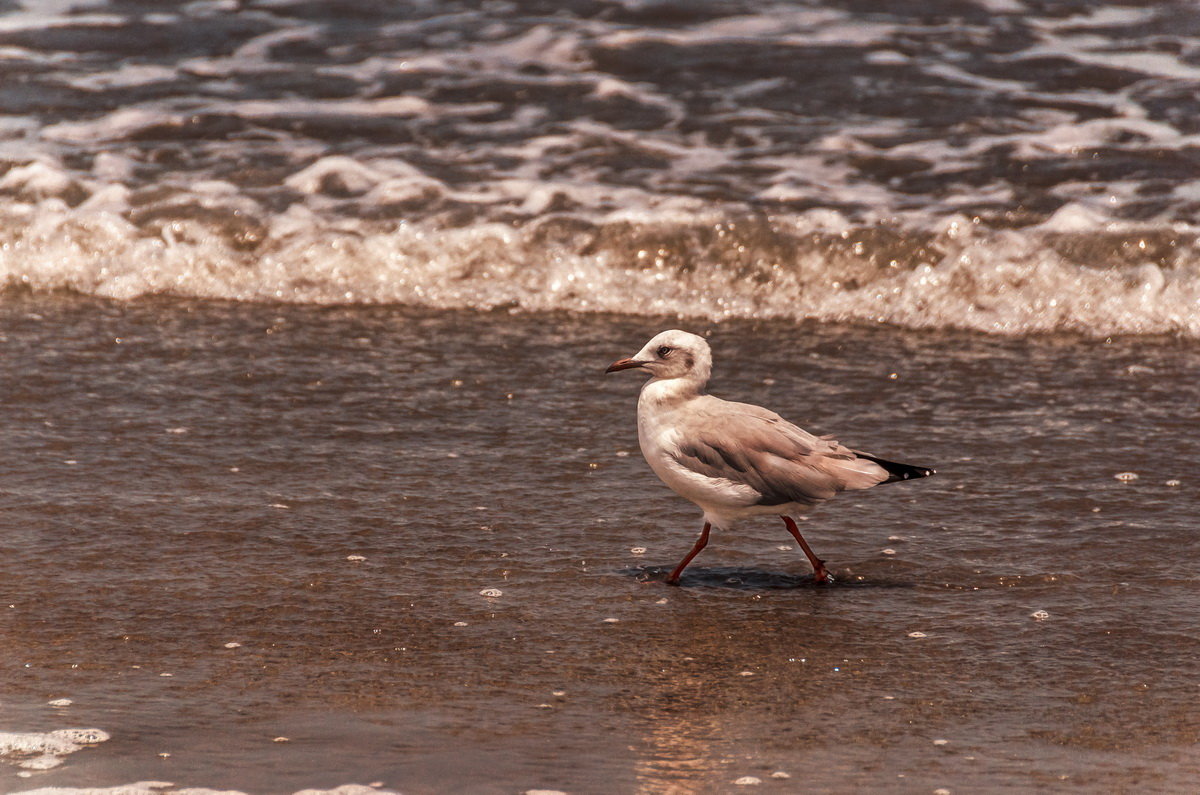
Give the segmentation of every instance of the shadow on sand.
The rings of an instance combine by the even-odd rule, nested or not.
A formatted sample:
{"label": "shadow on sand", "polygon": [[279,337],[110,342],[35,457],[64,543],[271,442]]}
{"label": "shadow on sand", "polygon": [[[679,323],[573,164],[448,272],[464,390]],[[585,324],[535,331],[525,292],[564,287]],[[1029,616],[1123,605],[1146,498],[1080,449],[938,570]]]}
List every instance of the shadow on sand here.
{"label": "shadow on sand", "polygon": [[[917,588],[917,583],[830,570],[833,583],[817,583],[811,573],[797,574],[741,567],[698,567],[691,567],[680,577],[679,588],[715,588],[746,591],[799,589],[834,590],[853,588]],[[673,567],[648,565],[620,569],[619,573],[645,583],[664,583]]]}

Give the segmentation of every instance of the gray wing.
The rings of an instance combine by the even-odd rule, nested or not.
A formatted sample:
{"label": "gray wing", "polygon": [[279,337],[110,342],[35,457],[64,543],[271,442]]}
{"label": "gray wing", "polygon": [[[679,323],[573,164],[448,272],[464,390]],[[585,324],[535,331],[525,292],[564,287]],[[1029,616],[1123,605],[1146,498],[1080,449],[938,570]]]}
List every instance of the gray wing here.
{"label": "gray wing", "polygon": [[811,504],[830,498],[842,490],[868,488],[886,480],[889,475],[883,468],[829,437],[817,437],[788,422],[773,412],[747,404],[731,403],[707,396],[708,400],[698,404],[680,428],[682,438],[674,457],[681,466],[708,477],[724,479],[751,487],[761,495],[758,505]]}

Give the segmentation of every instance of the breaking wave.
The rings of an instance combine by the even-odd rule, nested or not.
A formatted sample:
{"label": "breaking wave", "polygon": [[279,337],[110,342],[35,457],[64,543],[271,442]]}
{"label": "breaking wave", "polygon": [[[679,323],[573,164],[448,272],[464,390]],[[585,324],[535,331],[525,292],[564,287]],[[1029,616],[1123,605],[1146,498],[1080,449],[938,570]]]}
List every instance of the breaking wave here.
{"label": "breaking wave", "polygon": [[1187,56],[1200,45],[1200,11],[1188,3],[1136,8],[1084,1],[1052,8],[1016,0],[930,1],[920,13],[747,4],[564,0],[552,17],[514,4],[372,4],[349,15],[306,2],[195,2],[146,16],[105,0],[17,4],[0,26],[0,68],[14,77],[0,96],[0,284],[10,289],[67,290],[122,300],[160,294],[236,301],[405,304],[440,307],[866,322],[1016,335],[1049,332],[1200,335],[1200,260],[1197,256],[1199,71]]}

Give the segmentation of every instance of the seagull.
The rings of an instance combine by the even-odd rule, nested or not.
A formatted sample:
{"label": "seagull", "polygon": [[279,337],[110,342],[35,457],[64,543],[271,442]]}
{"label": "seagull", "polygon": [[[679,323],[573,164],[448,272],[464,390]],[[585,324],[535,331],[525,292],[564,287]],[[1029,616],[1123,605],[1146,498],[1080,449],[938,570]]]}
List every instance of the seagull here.
{"label": "seagull", "polygon": [[764,515],[778,515],[812,564],[816,583],[832,583],[823,561],[812,552],[792,516],[843,491],[867,489],[876,485],[927,477],[936,473],[934,469],[889,461],[844,446],[830,436],[815,436],[760,406],[723,400],[705,392],[712,365],[711,349],[704,338],[682,330],[668,330],[655,335],[634,357],[619,359],[607,367],[606,373],[636,369],[652,376],[641,388],[638,403],[638,433],[641,450],[649,466],[667,486],[702,509],[704,525],[696,543],[665,581],[678,586],[681,573],[707,544],[712,526],[729,531],[744,519]]}

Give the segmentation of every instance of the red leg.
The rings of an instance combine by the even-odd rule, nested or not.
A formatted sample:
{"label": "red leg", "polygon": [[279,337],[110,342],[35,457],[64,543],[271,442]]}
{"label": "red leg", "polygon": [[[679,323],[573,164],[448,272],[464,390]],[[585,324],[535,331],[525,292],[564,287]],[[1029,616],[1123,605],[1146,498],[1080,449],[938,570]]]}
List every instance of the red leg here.
{"label": "red leg", "polygon": [[665,582],[670,585],[678,585],[680,576],[683,571],[686,567],[701,550],[707,545],[710,531],[710,523],[706,522],[696,543],[690,551],[672,572]]}
{"label": "red leg", "polygon": [[802,536],[795,522],[788,516],[781,516],[788,530],[797,541],[813,567],[815,581],[819,583],[831,583],[833,579],[826,570],[823,561],[817,557]]}

